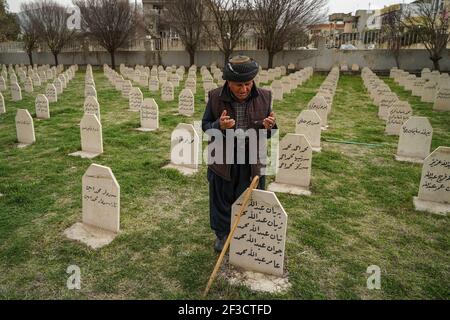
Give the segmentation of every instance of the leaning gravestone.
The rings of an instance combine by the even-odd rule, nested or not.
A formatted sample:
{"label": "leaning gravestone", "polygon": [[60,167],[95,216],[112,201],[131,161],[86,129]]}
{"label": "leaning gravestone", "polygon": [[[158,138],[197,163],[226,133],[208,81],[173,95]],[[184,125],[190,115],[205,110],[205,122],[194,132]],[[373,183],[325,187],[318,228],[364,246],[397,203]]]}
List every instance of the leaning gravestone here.
{"label": "leaning gravestone", "polygon": [[304,135],[310,143],[313,151],[317,152],[321,152],[321,121],[320,117],[315,110],[303,110],[297,118],[296,121],[296,126],[295,133],[298,134]]}
{"label": "leaning gravestone", "polygon": [[388,117],[386,122],[385,133],[389,135],[400,135],[400,130],[403,125],[413,114],[412,109],[408,102],[402,101],[398,101],[392,105],[389,109]]}
{"label": "leaning gravestone", "polygon": [[20,86],[16,83],[12,83],[11,86],[11,91],[12,101],[21,101],[22,99],[22,94]]}
{"label": "leaning gravestone", "polygon": [[188,89],[183,89],[185,90],[182,90],[179,96],[179,114],[190,117],[194,115],[194,96],[192,92]]}
{"label": "leaning gravestone", "polygon": [[198,168],[200,161],[200,155],[199,151],[200,145],[200,139],[193,125],[189,124],[180,123],[171,134],[171,159],[170,164],[164,167],[164,169],[175,169],[184,175],[192,175],[198,172]]}
{"label": "leaning gravestone", "polygon": [[82,178],[82,222],[75,224],[64,231],[64,235],[70,239],[82,242],[94,249],[100,248],[112,242],[120,229],[120,187],[110,168],[92,163]]}
{"label": "leaning gravestone", "polygon": [[49,119],[50,117],[49,106],[49,102],[46,96],[42,94],[38,94],[35,99],[36,117],[39,119]]}
{"label": "leaning gravestone", "polygon": [[53,85],[55,84],[48,84],[46,89],[46,93],[45,94],[47,98],[50,103],[57,102],[57,91],[55,86]]}
{"label": "leaning gravestone", "polygon": [[322,130],[326,130],[327,126],[328,109],[328,105],[324,97],[319,95],[316,95],[308,104],[307,109],[316,111],[319,116],[321,120],[321,126]]}
{"label": "leaning gravestone", "polygon": [[437,91],[433,109],[435,111],[450,111],[450,88],[441,88]]}
{"label": "leaning gravestone", "polygon": [[157,130],[159,127],[159,111],[158,106],[154,99],[147,98],[143,100],[140,111],[140,119],[141,127],[136,130],[140,131],[147,132]]}
{"label": "leaning gravestone", "polygon": [[401,161],[417,163],[423,163],[423,161],[430,153],[433,131],[433,129],[427,117],[412,117],[405,122],[401,128],[396,158],[397,161]]}
{"label": "leaning gravestone", "polygon": [[3,95],[2,95],[0,91],[0,114],[5,113],[6,113],[6,111],[4,99]]}
{"label": "leaning gravestone", "polygon": [[311,178],[312,149],[310,143],[304,135],[292,134],[287,134],[282,140],[279,146],[279,157],[278,170],[276,174],[275,182],[270,184],[268,188],[269,191],[309,196],[311,193],[309,189]]}
{"label": "leaning gravestone", "polygon": [[131,111],[138,112],[140,111],[141,106],[143,99],[143,95],[140,89],[141,88],[134,87],[136,88],[132,88],[129,95],[129,107]]}
{"label": "leaning gravestone", "polygon": [[425,211],[438,214],[447,215],[450,211],[450,148],[442,146],[438,148],[425,159],[423,166],[418,197],[414,197],[414,204],[417,211]]}
{"label": "leaning gravestone", "polygon": [[[237,228],[231,240],[229,259],[230,264],[237,266],[246,270],[282,277],[284,272],[285,248],[287,225],[287,214],[276,196],[273,192],[258,190],[253,190],[249,203],[241,217]],[[235,223],[236,217],[242,207],[244,194],[242,194],[232,206],[232,217],[231,226]]]}
{"label": "leaning gravestone", "polygon": [[84,113],[87,114],[91,114],[96,115],[97,119],[101,122],[101,117],[100,106],[96,98],[92,96],[88,96],[85,100],[84,105]]}
{"label": "leaning gravestone", "polygon": [[73,156],[78,156],[84,158],[92,159],[103,153],[103,149],[102,128],[101,124],[95,115],[91,114],[84,114],[80,124],[81,144],[81,149],[83,150],[68,155]]}
{"label": "leaning gravestone", "polygon": [[17,139],[19,143],[18,147],[23,148],[28,146],[32,144],[36,141],[35,136],[34,125],[33,120],[30,114],[27,109],[18,109],[15,119],[16,127]]}
{"label": "leaning gravestone", "polygon": [[174,88],[172,83],[168,82],[164,82],[162,85],[161,90],[161,97],[162,101],[173,101],[174,99]]}

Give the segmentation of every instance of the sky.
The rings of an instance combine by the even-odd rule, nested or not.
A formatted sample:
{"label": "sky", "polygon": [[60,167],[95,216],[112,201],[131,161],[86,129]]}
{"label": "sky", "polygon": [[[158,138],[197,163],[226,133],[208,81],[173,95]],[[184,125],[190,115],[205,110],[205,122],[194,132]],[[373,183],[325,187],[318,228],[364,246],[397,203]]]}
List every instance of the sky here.
{"label": "sky", "polygon": [[[398,3],[409,3],[413,0],[329,0],[329,13],[341,12],[345,13],[354,12],[360,9],[369,9],[369,3],[370,5],[370,9],[378,9],[382,8],[387,5]],[[29,0],[7,0],[11,11],[16,12],[20,11],[20,4]],[[69,0],[56,0],[56,1],[66,5],[71,5],[73,1]],[[137,0],[140,5],[141,0]]]}

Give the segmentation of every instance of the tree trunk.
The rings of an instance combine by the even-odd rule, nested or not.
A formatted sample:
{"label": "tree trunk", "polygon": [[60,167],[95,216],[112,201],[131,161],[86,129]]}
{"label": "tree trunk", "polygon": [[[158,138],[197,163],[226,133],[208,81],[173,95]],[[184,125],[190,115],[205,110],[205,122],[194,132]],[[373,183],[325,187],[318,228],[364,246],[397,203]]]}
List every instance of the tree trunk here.
{"label": "tree trunk", "polygon": [[58,54],[57,53],[53,53],[55,62],[55,65],[57,68],[58,64]]}
{"label": "tree trunk", "polygon": [[194,65],[195,63],[195,51],[191,50],[188,51],[190,58],[190,66]]}
{"label": "tree trunk", "polygon": [[229,51],[227,50],[223,52],[224,56],[224,66],[226,66],[228,64],[230,57],[232,53],[232,51]]}
{"label": "tree trunk", "polygon": [[273,67],[273,62],[275,54],[275,53],[268,51],[268,69],[274,68]]}
{"label": "tree trunk", "polygon": [[115,52],[113,51],[110,52],[111,61],[112,69],[115,70]]}
{"label": "tree trunk", "polygon": [[33,61],[32,52],[28,52],[28,54],[30,66],[33,66]]}
{"label": "tree trunk", "polygon": [[394,53],[395,63],[396,61],[396,66],[399,70],[400,68],[399,53]]}
{"label": "tree trunk", "polygon": [[440,71],[440,67],[439,60],[442,58],[431,57],[430,59],[433,61],[434,69],[435,70]]}

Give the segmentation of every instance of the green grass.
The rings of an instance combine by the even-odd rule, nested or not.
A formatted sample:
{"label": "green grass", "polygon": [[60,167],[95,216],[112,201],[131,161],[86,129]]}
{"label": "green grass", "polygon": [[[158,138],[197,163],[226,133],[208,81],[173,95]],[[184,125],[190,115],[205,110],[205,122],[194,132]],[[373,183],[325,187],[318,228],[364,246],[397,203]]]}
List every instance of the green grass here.
{"label": "green grass", "polygon": [[[171,133],[178,123],[201,119],[205,106],[203,90],[199,81],[196,97],[196,111],[193,119],[176,115],[178,102],[162,102],[160,97],[143,88],[144,97],[155,97],[160,109],[160,130],[151,134],[134,131],[139,125],[139,114],[128,111],[128,101],[110,85],[101,71],[95,69],[94,73],[102,117],[105,153],[92,161],[66,156],[80,149],[79,122],[83,114],[84,70],[80,70],[56,103],[51,104],[51,120],[34,121],[37,143],[25,149],[17,149],[14,119],[17,108],[27,108],[34,117],[34,99],[45,87],[36,88],[33,94],[23,93],[23,102],[12,102],[9,92],[4,93],[7,113],[0,116],[0,198],[0,299],[115,299],[199,299],[217,259],[212,247],[214,236],[209,227],[208,189],[205,165],[201,166],[200,173],[188,179],[173,171],[160,169],[169,162]],[[450,298],[449,218],[414,211],[412,199],[417,195],[421,171],[420,165],[395,162],[394,157],[398,138],[384,135],[384,124],[377,116],[377,111],[358,76],[341,76],[329,120],[330,129],[323,133],[322,153],[313,155],[312,184],[312,197],[303,197],[281,194],[277,195],[288,214],[286,253],[291,290],[281,296],[255,293],[243,287],[234,287],[219,277],[210,293],[211,299],[446,299]],[[97,251],[65,238],[62,231],[81,220],[81,177],[92,162],[111,167],[121,187],[121,233],[111,244]],[[326,76],[315,75],[308,82],[274,106],[282,136],[295,131],[295,119],[315,93]],[[388,80],[384,79],[401,98],[410,102],[415,114],[429,117],[434,129],[432,148],[450,145],[450,113],[433,113],[431,104],[423,103]],[[376,264],[382,269],[381,290],[368,290],[366,268]],[[66,268],[74,263],[81,268],[81,290],[68,290]],[[333,140],[343,140],[382,145],[374,147],[325,142]],[[177,98],[181,87],[174,92]]]}

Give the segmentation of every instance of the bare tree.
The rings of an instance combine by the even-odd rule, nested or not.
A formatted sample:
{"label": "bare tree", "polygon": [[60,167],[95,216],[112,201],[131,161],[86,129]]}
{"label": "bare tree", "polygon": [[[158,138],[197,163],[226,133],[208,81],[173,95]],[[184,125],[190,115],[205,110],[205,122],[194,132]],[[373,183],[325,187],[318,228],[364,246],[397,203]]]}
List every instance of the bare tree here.
{"label": "bare tree", "polygon": [[205,21],[205,29],[209,39],[211,41],[215,44],[224,55],[225,60],[225,64],[228,62],[229,58],[247,30],[250,16],[250,8],[248,0],[205,0],[204,2],[208,11]]}
{"label": "bare tree", "polygon": [[252,13],[255,24],[256,33],[262,41],[268,53],[268,67],[272,69],[274,56],[279,52],[283,50],[285,45],[289,42],[292,36],[306,30],[308,26],[315,24],[324,20],[327,0],[252,0],[253,8]]}
{"label": "bare tree", "polygon": [[28,3],[22,3],[20,7],[21,9],[21,13],[19,21],[22,35],[23,47],[29,58],[30,65],[33,65],[33,59],[32,54],[34,50],[38,49],[40,37],[36,27],[33,23],[33,13],[32,11],[34,7]]}
{"label": "bare tree", "polygon": [[430,60],[432,60],[435,70],[440,70],[439,62],[442,58],[442,54],[449,40],[449,34],[448,30],[449,24],[449,13],[445,7],[436,7],[437,2],[428,0],[418,0],[409,6],[407,10],[404,14],[403,24],[408,30],[418,35],[420,41],[425,47],[428,52]]}
{"label": "bare tree", "polygon": [[203,21],[205,9],[202,0],[173,0],[167,2],[165,5],[166,10],[163,15],[163,20],[173,28],[178,34],[190,57],[190,65],[195,64],[195,54],[198,48],[201,38],[203,25]]}
{"label": "bare tree", "polygon": [[136,37],[138,28],[141,26],[142,20],[137,11],[127,0],[73,0],[74,5],[79,7],[81,14],[81,25],[82,29],[89,37],[98,41],[101,46],[107,50],[111,57],[112,68],[115,69],[115,53],[119,48],[123,47]]}
{"label": "bare tree", "polygon": [[52,0],[36,0],[36,1],[28,3],[29,9],[27,12],[27,16],[30,20],[31,25],[34,26],[35,30],[39,35],[40,39],[48,46],[54,57],[55,65],[58,65],[58,55],[62,50],[64,46],[74,39],[75,30],[70,30],[67,26],[67,20],[69,16],[67,12],[67,7],[60,4]]}
{"label": "bare tree", "polygon": [[404,27],[402,23],[402,13],[400,8],[393,8],[387,12],[383,16],[383,20],[382,25],[381,32],[383,39],[387,46],[387,50],[392,54],[395,60],[397,68],[400,68],[400,63],[399,58],[400,54],[400,50],[402,46],[402,41],[404,34]]}

